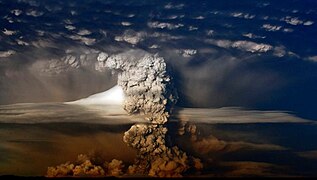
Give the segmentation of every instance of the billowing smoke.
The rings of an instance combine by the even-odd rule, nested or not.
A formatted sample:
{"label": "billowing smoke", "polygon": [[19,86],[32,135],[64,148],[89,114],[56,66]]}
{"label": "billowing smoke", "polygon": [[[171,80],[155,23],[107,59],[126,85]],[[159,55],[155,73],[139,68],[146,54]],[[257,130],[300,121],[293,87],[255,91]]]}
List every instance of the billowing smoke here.
{"label": "billowing smoke", "polygon": [[153,55],[141,50],[131,50],[123,53],[110,56],[105,53],[100,53],[98,57],[98,64],[96,65],[97,69],[104,68],[104,67],[112,69],[118,72],[118,85],[122,87],[125,95],[124,108],[129,114],[139,113],[145,115],[148,120],[154,123],[163,124],[167,122],[171,109],[176,102],[178,97],[172,83],[171,78],[167,73],[166,63],[163,58],[158,56],[157,54]]}
{"label": "billowing smoke", "polygon": [[80,154],[75,162],[71,163],[72,162],[67,162],[58,166],[54,167],[49,167],[47,173],[47,177],[61,177],[70,176],[81,177],[85,176],[92,177],[116,176],[122,175],[124,166],[122,161],[121,161],[114,159],[110,162],[107,162],[101,161],[95,157],[90,157],[87,155]]}
{"label": "billowing smoke", "polygon": [[[100,53],[97,59],[96,69],[101,70],[104,68],[109,68],[118,71],[118,85],[122,87],[125,96],[124,100],[123,107],[129,114],[133,114],[138,113],[144,115],[145,119],[149,120],[152,124],[140,124],[134,125],[124,134],[123,141],[137,150],[137,155],[134,163],[128,167],[123,174],[136,174],[153,176],[158,177],[180,177],[189,169],[201,170],[203,166],[200,160],[188,155],[177,147],[167,140],[171,137],[167,136],[168,130],[165,125],[170,115],[171,109],[176,102],[178,97],[171,80],[167,73],[166,64],[163,58],[158,56],[157,54],[153,55],[141,50],[131,50],[123,53],[110,56],[105,53]],[[83,162],[77,163],[78,165],[68,163],[55,167],[49,167],[47,175],[52,177],[61,176],[68,176],[68,174],[75,176],[79,174],[94,176],[107,176],[113,172],[107,170],[107,166],[103,167],[99,165],[93,164],[89,159]],[[87,167],[93,170],[86,172]],[[122,168],[117,171],[122,172]],[[104,173],[108,171],[111,173]]]}
{"label": "billowing smoke", "polygon": [[128,131],[124,133],[124,142],[137,150],[137,155],[134,162],[132,164],[128,164],[122,161],[115,159],[109,162],[104,160],[99,154],[85,155],[79,155],[76,161],[64,163],[55,167],[48,167],[47,173],[46,177],[68,177],[72,176],[79,177],[94,177],[117,176],[129,176],[131,175],[161,177],[182,177],[187,171],[191,170],[200,171],[203,167],[201,160],[189,155],[176,146],[171,146],[167,134],[168,129],[164,125],[158,124],[138,124],[132,126]]}
{"label": "billowing smoke", "polygon": [[187,153],[181,150],[176,146],[169,146],[168,138],[167,133],[168,129],[162,125],[158,125],[156,124],[152,125],[138,124],[139,125],[134,125],[126,132],[125,132],[123,140],[130,146],[136,148],[138,152],[134,165],[129,166],[128,171],[131,174],[145,174],[150,176],[159,177],[181,177],[187,170],[192,169],[201,170],[203,166],[200,159],[187,155]]}

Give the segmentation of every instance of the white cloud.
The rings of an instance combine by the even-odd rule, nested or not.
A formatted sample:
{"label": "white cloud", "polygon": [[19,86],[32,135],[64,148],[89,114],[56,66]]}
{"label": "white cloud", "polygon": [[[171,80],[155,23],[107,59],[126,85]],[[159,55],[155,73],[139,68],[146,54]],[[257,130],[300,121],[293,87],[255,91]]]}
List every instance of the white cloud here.
{"label": "white cloud", "polygon": [[303,23],[303,25],[308,26],[312,25],[313,24],[315,23],[312,21],[307,21]]}
{"label": "white cloud", "polygon": [[167,33],[154,32],[156,33],[151,34],[147,34],[148,37],[158,38],[159,41],[164,41],[177,40],[185,38],[182,36],[177,36],[171,35]]}
{"label": "white cloud", "polygon": [[96,39],[84,37],[77,35],[72,35],[67,37],[71,38],[69,39],[81,41],[83,43],[87,45],[91,45],[95,43],[96,41]]}
{"label": "white cloud", "polygon": [[299,12],[299,10],[295,9],[291,11],[293,12],[291,13],[295,13],[294,14]]}
{"label": "white cloud", "polygon": [[76,29],[76,27],[72,25],[65,25],[65,28],[71,31]]}
{"label": "white cloud", "polygon": [[182,55],[184,57],[191,57],[195,55],[196,53],[197,55],[197,50],[193,49],[184,49],[179,51]]}
{"label": "white cloud", "polygon": [[182,4],[178,4],[174,5],[171,3],[169,3],[165,5],[164,8],[167,9],[181,9],[186,5]]}
{"label": "white cloud", "polygon": [[92,34],[90,33],[92,32],[86,29],[81,29],[83,30],[81,30],[76,34],[83,36]]}
{"label": "white cloud", "polygon": [[107,53],[103,52],[99,53],[99,54],[97,58],[97,61],[100,62],[104,62],[109,56]]}
{"label": "white cloud", "polygon": [[45,32],[41,30],[35,30],[38,35],[40,36],[44,36]]}
{"label": "white cloud", "polygon": [[5,58],[15,54],[16,52],[12,50],[7,50],[9,51],[0,51],[0,58]]}
{"label": "white cloud", "polygon": [[234,17],[247,19],[251,19],[255,18],[255,15],[250,14],[246,13],[239,12],[235,12],[230,14],[232,15],[230,16]]}
{"label": "white cloud", "polygon": [[297,17],[285,16],[287,17],[285,17],[281,19],[280,20],[292,25],[296,26],[297,25],[302,25],[309,26],[313,24],[314,24],[314,22],[309,20],[307,21],[302,20]]}
{"label": "white cloud", "polygon": [[5,28],[4,29],[2,32],[6,35],[9,36],[13,35],[17,33],[17,31],[9,30]]}
{"label": "white cloud", "polygon": [[160,47],[159,45],[155,44],[152,45],[148,48],[152,49],[156,49]]}
{"label": "white cloud", "polygon": [[16,9],[9,11],[16,16],[18,16],[22,14],[22,10]]}
{"label": "white cloud", "polygon": [[277,31],[281,30],[282,26],[273,25],[269,24],[263,24],[262,27],[264,29],[267,31]]}
{"label": "white cloud", "polygon": [[[131,122],[139,122],[146,123],[146,119],[142,118],[129,116],[123,109],[122,106],[116,105],[99,105],[81,106],[80,108],[77,106],[60,103],[47,104],[39,103],[25,103],[23,104],[17,104],[1,106],[0,121],[2,123],[32,124],[39,123],[67,122],[89,123],[102,124],[131,124]],[[6,112],[14,113],[17,114],[13,116],[5,113]],[[51,117],[53,118],[46,118]]]}
{"label": "white cloud", "polygon": [[184,26],[185,25],[180,23],[176,24],[161,22],[155,21],[153,22],[148,22],[148,27],[153,28],[164,29],[166,28],[170,30],[175,29],[177,29]]}
{"label": "white cloud", "polygon": [[251,39],[256,39],[258,38],[263,39],[267,37],[263,36],[260,36],[250,33],[241,34],[245,37],[247,37]]}
{"label": "white cloud", "polygon": [[232,44],[232,47],[242,50],[254,53],[255,52],[266,52],[272,49],[272,46],[267,44],[259,44],[249,41],[237,41]]}
{"label": "white cloud", "polygon": [[64,63],[69,65],[74,68],[79,68],[80,66],[78,61],[76,57],[72,55],[68,55],[66,56],[63,58],[62,58],[64,61]]}
{"label": "white cloud", "polygon": [[214,30],[207,30],[206,33],[207,36],[213,36],[215,32]]}
{"label": "white cloud", "polygon": [[284,27],[283,32],[293,32],[294,30],[290,28],[285,28]]}
{"label": "white cloud", "polygon": [[259,2],[257,5],[257,7],[261,7],[261,8],[269,6],[271,4],[268,2]]}
{"label": "white cloud", "polygon": [[202,16],[198,16],[193,18],[194,19],[201,20],[206,18]]}
{"label": "white cloud", "polygon": [[115,40],[121,42],[119,41],[124,41],[133,45],[135,45],[142,41],[143,41],[147,34],[144,32],[136,32],[132,30],[127,30],[122,34],[124,35],[117,36],[116,35]]}
{"label": "white cloud", "polygon": [[28,10],[26,13],[26,15],[36,17],[42,16],[44,13],[44,12],[33,10]]}
{"label": "white cloud", "polygon": [[168,16],[164,19],[177,19],[178,17],[178,15],[171,15],[169,16]]}
{"label": "white cloud", "polygon": [[135,14],[129,14],[126,16],[130,18],[135,17]]}
{"label": "white cloud", "polygon": [[215,45],[219,47],[226,48],[237,48],[237,49],[245,51],[254,53],[257,52],[263,53],[268,51],[272,49],[273,48],[271,45],[260,43],[260,44],[250,41],[237,41],[223,40],[219,40],[209,39],[204,41],[207,42],[207,43]]}
{"label": "white cloud", "polygon": [[269,16],[263,16],[262,19],[264,20],[268,20],[269,18]]}
{"label": "white cloud", "polygon": [[120,25],[125,26],[131,26],[132,24],[132,23],[125,21],[120,23],[122,24]]}
{"label": "white cloud", "polygon": [[273,54],[273,55],[278,57],[282,57],[286,55],[286,51],[284,46],[276,46],[278,47],[274,47]]}
{"label": "white cloud", "polygon": [[198,29],[198,27],[193,26],[189,26],[189,31],[199,30]]}
{"label": "white cloud", "polygon": [[13,24],[11,23],[15,23],[14,22],[13,18],[8,16],[9,15],[4,16],[3,19],[6,19],[9,23]]}
{"label": "white cloud", "polygon": [[285,21],[287,23],[292,25],[296,25],[303,24],[303,21],[296,17],[294,17],[286,16],[286,17],[281,19],[281,21]]}
{"label": "white cloud", "polygon": [[65,104],[69,104],[88,105],[122,105],[124,101],[125,97],[124,98],[124,93],[121,87],[117,85],[106,91],[89,96],[89,97],[78,100],[72,102],[68,102]]}
{"label": "white cloud", "polygon": [[68,19],[66,19],[65,18],[64,23],[71,25],[73,24],[72,20]]}
{"label": "white cloud", "polygon": [[72,16],[73,15],[74,17],[74,15],[78,15],[78,14],[75,10],[71,10],[70,12]]}
{"label": "white cloud", "polygon": [[230,48],[232,44],[232,41],[228,40],[218,40],[212,39],[208,39],[206,40],[205,41],[205,42],[211,44],[215,45],[219,47],[226,48]]}
{"label": "white cloud", "polygon": [[31,45],[30,44],[22,40],[18,39],[16,41],[18,45],[27,46]]}

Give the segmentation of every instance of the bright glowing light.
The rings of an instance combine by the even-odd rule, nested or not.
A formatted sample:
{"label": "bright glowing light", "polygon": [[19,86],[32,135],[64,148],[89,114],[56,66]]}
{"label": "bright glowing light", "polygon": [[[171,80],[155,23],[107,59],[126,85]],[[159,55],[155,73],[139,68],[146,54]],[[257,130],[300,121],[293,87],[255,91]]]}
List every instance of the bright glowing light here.
{"label": "bright glowing light", "polygon": [[124,94],[122,88],[119,86],[117,85],[108,90],[97,94],[92,95],[86,98],[81,99],[76,101],[68,102],[66,102],[66,104],[70,104],[89,105],[122,105],[124,100]]}

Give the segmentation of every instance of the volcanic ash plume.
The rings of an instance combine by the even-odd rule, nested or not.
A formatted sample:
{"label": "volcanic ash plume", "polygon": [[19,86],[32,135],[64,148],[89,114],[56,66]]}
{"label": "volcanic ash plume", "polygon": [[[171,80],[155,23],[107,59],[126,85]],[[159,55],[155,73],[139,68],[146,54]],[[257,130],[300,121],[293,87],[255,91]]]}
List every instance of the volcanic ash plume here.
{"label": "volcanic ash plume", "polygon": [[[203,167],[201,160],[188,155],[168,141],[171,137],[167,135],[166,123],[170,115],[171,109],[177,100],[177,95],[170,78],[167,74],[166,65],[163,58],[157,55],[153,55],[140,50],[132,50],[120,54],[109,56],[105,53],[100,53],[97,59],[96,69],[109,68],[118,71],[118,85],[122,87],[124,95],[124,99],[123,108],[130,114],[138,113],[145,116],[152,124],[141,124],[133,125],[128,131],[124,133],[123,141],[137,150],[137,155],[133,164],[129,165],[127,169],[123,169],[124,166],[121,161],[114,160],[110,163],[105,163],[103,166],[93,162],[89,159],[80,162],[76,164],[68,163],[55,167],[48,167],[48,177],[65,176],[84,176],[135,175],[161,177],[180,177],[190,169],[201,170]],[[105,95],[97,96],[81,101],[87,103],[91,100],[95,103],[97,99]],[[112,172],[120,172],[115,174]]]}
{"label": "volcanic ash plume", "polygon": [[123,53],[110,56],[105,55],[107,53],[99,53],[97,68],[104,67],[112,69],[118,72],[118,85],[122,87],[125,95],[125,98],[123,106],[126,111],[130,114],[138,113],[146,116],[146,119],[153,123],[159,124],[163,124],[167,122],[171,109],[176,102],[178,97],[170,78],[167,73],[166,64],[163,58],[158,56],[157,54],[153,55],[141,50],[131,50]]}
{"label": "volcanic ash plume", "polygon": [[162,125],[153,124],[151,125],[139,124],[137,125],[133,125],[124,135],[123,141],[128,144],[128,145],[137,149],[138,153],[134,164],[129,166],[127,173],[130,174],[139,174],[152,176],[157,177],[182,177],[183,173],[190,169],[202,170],[203,166],[200,159],[189,156],[181,150],[176,146],[168,146],[167,137],[167,133],[168,129]]}
{"label": "volcanic ash plume", "polygon": [[123,162],[118,160],[114,159],[110,162],[98,162],[94,157],[90,157],[86,155],[81,154],[74,163],[68,162],[65,163],[55,167],[48,167],[48,169],[46,177],[68,177],[72,176],[77,177],[95,177],[114,176],[118,176],[123,174],[123,171],[122,173],[124,167]]}

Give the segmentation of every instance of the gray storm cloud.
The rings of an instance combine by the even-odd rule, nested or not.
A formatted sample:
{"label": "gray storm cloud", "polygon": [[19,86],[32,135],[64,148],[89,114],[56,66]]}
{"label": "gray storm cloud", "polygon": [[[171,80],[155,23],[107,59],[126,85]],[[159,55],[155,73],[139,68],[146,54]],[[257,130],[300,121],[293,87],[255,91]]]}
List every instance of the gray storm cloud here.
{"label": "gray storm cloud", "polygon": [[178,96],[170,77],[167,73],[166,63],[163,58],[158,56],[157,54],[153,55],[141,50],[131,50],[126,52],[110,56],[104,53],[100,53],[98,57],[98,63],[96,67],[100,68],[104,67],[109,68],[118,72],[118,85],[121,86],[124,92],[125,96],[123,107],[129,114],[133,114],[138,113],[146,116],[149,121],[154,123],[163,124],[167,122],[171,109],[177,101]]}

